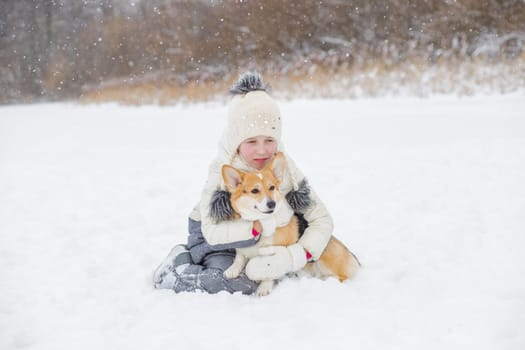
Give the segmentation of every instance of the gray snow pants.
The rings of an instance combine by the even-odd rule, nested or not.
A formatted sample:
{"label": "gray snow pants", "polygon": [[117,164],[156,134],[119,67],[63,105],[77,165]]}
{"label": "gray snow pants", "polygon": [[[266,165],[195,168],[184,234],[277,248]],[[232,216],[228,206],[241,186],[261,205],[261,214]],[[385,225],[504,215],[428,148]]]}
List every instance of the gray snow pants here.
{"label": "gray snow pants", "polygon": [[[251,280],[243,273],[238,277],[233,279],[227,279],[223,276],[223,272],[232,264],[235,257],[235,248],[250,246],[256,243],[255,239],[251,239],[243,242],[236,242],[231,244],[211,246],[204,240],[201,229],[201,222],[189,219],[189,234],[187,246],[190,256],[186,259],[181,259],[180,269],[174,266],[173,273],[176,274],[176,282],[173,288],[175,292],[202,291],[209,293],[216,293],[222,291],[226,291],[231,293],[240,292],[244,294],[251,294],[258,288],[258,283]],[[184,263],[189,265],[183,268]]]}

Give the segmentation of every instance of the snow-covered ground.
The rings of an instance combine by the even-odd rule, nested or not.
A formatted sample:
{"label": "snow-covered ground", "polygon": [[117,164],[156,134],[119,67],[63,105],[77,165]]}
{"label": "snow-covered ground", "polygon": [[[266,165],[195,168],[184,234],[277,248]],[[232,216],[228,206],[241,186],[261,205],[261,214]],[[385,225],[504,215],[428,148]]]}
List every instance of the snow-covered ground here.
{"label": "snow-covered ground", "polygon": [[364,266],[356,279],[343,285],[334,280],[285,280],[266,298],[231,295],[180,294],[152,288],[151,274],[173,245],[185,241],[187,216],[198,198],[224,122],[225,106],[217,103],[169,107],[126,107],[111,105],[50,104],[0,107],[0,349],[281,349],[525,349],[525,97],[521,94],[465,98],[325,100],[283,102],[284,140],[289,151],[334,216],[337,234],[359,257]]}

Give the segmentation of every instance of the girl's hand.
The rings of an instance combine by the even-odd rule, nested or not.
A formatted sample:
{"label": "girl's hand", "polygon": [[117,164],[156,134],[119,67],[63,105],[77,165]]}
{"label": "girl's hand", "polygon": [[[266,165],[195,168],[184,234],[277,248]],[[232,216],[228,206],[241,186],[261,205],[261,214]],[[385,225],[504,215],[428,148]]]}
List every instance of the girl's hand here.
{"label": "girl's hand", "polygon": [[270,279],[277,279],[283,277],[286,273],[298,271],[303,268],[307,261],[307,253],[299,243],[297,243],[287,247],[281,246],[273,246],[259,249],[259,253],[265,254],[251,258],[245,268],[245,272],[249,279],[256,281],[260,281]]}

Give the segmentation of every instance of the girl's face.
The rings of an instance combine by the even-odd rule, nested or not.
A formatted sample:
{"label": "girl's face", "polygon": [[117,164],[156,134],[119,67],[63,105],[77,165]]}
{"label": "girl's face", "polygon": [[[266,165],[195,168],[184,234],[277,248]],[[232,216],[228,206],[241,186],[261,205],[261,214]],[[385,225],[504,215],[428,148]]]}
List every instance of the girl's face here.
{"label": "girl's face", "polygon": [[242,159],[246,162],[252,167],[258,170],[262,170],[271,158],[275,155],[277,148],[277,143],[272,137],[262,136],[258,136],[250,138],[243,141],[238,148],[238,152]]}

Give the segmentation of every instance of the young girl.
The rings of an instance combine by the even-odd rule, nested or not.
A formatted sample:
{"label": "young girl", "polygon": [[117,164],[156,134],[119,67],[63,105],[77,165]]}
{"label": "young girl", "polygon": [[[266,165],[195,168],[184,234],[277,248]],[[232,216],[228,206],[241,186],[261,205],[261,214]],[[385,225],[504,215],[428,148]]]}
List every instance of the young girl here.
{"label": "young girl", "polygon": [[317,260],[325,248],[333,230],[332,218],[313,190],[309,188],[305,178],[288,155],[286,155],[288,167],[280,188],[294,210],[303,219],[305,229],[298,242],[287,247],[275,247],[274,255],[253,257],[245,268],[246,273],[234,279],[226,279],[222,274],[232,263],[235,256],[235,248],[247,247],[255,244],[263,229],[258,221],[253,222],[241,219],[229,220],[226,210],[228,197],[224,196],[224,185],[221,174],[222,164],[228,164],[245,171],[261,170],[278,151],[285,151],[281,139],[281,113],[276,103],[267,93],[260,76],[256,73],[244,73],[230,91],[235,95],[229,108],[227,125],[219,145],[218,155],[209,168],[208,178],[199,203],[190,214],[188,244],[175,246],[154,273],[154,287],[172,289],[176,292],[191,291],[201,291],[212,293],[223,291],[251,294],[257,289],[257,281],[265,279],[278,279],[291,272],[301,270],[309,260]]}

